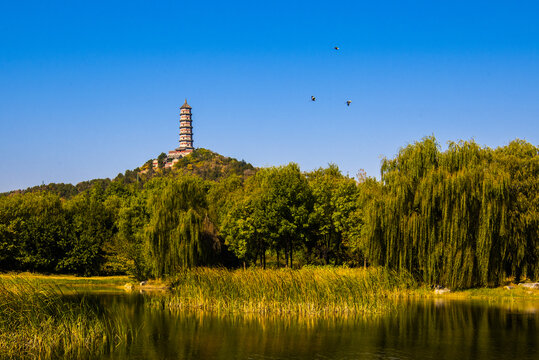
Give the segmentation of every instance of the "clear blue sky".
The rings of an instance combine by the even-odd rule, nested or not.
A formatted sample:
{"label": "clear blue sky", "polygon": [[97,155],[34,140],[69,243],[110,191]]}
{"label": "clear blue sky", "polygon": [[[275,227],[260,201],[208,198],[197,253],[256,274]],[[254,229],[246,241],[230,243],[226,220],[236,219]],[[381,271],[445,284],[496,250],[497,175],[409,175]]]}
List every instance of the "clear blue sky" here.
{"label": "clear blue sky", "polygon": [[537,145],[539,141],[539,1],[292,1],[0,1],[0,192],[51,182],[76,182],[101,177],[112,177],[178,146],[178,108],[186,97],[193,109],[195,147],[202,147],[261,166],[298,162],[305,171],[335,162],[345,174],[355,175],[360,168],[377,177],[382,156],[393,157],[400,147],[433,133],[444,147],[448,140],[475,139],[479,144],[497,148],[518,137]]}

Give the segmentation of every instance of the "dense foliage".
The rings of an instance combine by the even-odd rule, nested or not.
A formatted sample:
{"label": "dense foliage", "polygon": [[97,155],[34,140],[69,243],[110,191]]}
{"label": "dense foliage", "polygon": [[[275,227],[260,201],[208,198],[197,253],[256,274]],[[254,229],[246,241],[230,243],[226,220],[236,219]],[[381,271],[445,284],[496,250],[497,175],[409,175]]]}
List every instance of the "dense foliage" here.
{"label": "dense foliage", "polygon": [[249,164],[201,149],[182,159],[171,169],[143,169],[121,175],[111,181],[96,181],[85,190],[63,196],[56,191],[31,191],[0,196],[0,269],[86,274],[107,273],[130,273],[138,278],[171,276],[182,269],[201,265],[295,267],[311,264],[360,266],[380,265],[397,270],[405,270],[425,282],[459,288],[500,284],[508,277],[537,279],[539,275],[539,148],[518,139],[506,146],[495,149],[479,146],[474,141],[451,143],[444,152],[432,136],[401,149],[394,159],[383,159],[380,180],[360,175],[357,180],[344,176],[334,164],[305,174],[293,163],[286,166],[255,169]]}
{"label": "dense foliage", "polygon": [[473,142],[450,143],[447,151],[441,153],[434,138],[426,138],[422,142],[403,148],[395,159],[384,160],[382,166],[382,181],[378,184],[377,195],[371,203],[365,222],[369,257],[376,263],[395,268],[403,268],[418,273],[429,282],[448,284],[453,287],[467,287],[501,283],[508,275],[514,275],[518,279],[522,274],[536,279],[539,274],[538,223],[539,198],[538,193],[539,159],[538,148],[522,141],[514,141],[509,146],[495,150],[480,147]]}

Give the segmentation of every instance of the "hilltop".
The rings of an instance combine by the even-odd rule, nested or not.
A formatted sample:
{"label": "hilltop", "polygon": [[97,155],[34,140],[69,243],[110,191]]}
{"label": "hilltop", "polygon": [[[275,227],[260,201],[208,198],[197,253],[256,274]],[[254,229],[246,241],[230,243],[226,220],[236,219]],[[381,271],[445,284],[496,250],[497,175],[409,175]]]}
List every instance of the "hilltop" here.
{"label": "hilltop", "polygon": [[158,158],[159,165],[157,169],[152,168],[152,160],[147,161],[140,169],[141,176],[150,177],[164,175],[171,173],[174,174],[192,174],[200,177],[206,180],[218,180],[224,177],[227,177],[233,174],[243,177],[248,177],[252,175],[256,172],[256,168],[252,165],[244,160],[238,160],[234,158],[227,157],[207,149],[200,148],[195,150],[190,154],[181,158],[173,165],[171,169],[166,169],[162,160],[166,156],[163,152]]}
{"label": "hilltop", "polygon": [[152,166],[152,160],[148,160],[145,164],[132,170],[127,170],[123,173],[120,173],[112,180],[108,178],[101,179],[99,178],[80,182],[75,185],[68,183],[54,183],[39,185],[23,189],[2,193],[0,195],[9,195],[15,193],[30,193],[46,191],[57,195],[62,198],[69,199],[89,189],[98,184],[104,189],[108,188],[111,184],[120,182],[125,184],[138,183],[144,184],[146,182],[155,177],[171,176],[173,177],[185,174],[193,174],[205,180],[211,180],[215,181],[233,174],[246,178],[256,173],[257,169],[251,164],[243,160],[227,157],[207,149],[200,148],[195,150],[190,154],[180,159],[176,162],[172,168],[164,168],[164,163],[162,159],[167,156],[163,153],[157,158],[161,160],[160,166],[155,169]]}

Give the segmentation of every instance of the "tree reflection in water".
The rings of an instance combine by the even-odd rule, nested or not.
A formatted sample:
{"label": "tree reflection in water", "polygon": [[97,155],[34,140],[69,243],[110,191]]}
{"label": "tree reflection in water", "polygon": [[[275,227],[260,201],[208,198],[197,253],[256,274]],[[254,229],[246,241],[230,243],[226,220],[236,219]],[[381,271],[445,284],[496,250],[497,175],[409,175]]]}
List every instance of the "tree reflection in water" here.
{"label": "tree reflection in water", "polygon": [[476,301],[454,301],[432,300],[416,301],[404,304],[398,312],[382,316],[370,317],[314,317],[245,315],[237,316],[199,312],[173,313],[144,306],[144,296],[113,296],[102,298],[106,303],[122,311],[128,319],[139,327],[138,336],[134,343],[124,345],[105,358],[112,359],[328,359],[509,359],[538,359],[539,333],[536,328],[539,322],[538,304],[504,305],[494,305]]}

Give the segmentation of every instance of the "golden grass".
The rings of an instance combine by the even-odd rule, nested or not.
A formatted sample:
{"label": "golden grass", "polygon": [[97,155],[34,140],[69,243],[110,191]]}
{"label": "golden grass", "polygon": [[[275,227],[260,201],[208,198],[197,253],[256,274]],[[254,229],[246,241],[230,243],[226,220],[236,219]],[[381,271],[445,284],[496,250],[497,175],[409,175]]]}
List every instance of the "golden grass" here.
{"label": "golden grass", "polygon": [[129,276],[103,276],[81,277],[73,275],[58,275],[56,274],[52,275],[27,272],[23,272],[21,273],[0,273],[0,280],[5,279],[13,280],[19,278],[23,279],[24,281],[31,280],[40,280],[56,284],[63,283],[86,283],[91,284],[114,285],[122,284],[129,281]]}
{"label": "golden grass", "polygon": [[32,279],[25,279],[21,276],[14,279],[3,277],[0,280],[0,358],[29,358],[34,359],[65,358],[91,358],[96,355],[111,350],[118,342],[127,341],[132,335],[132,330],[124,323],[107,311],[96,301],[81,295],[64,296],[59,288],[42,284]]}
{"label": "golden grass", "polygon": [[171,294],[150,298],[150,305],[175,310],[188,310],[197,309],[209,311],[235,313],[326,315],[381,313],[394,309],[398,303],[394,300],[408,295],[417,285],[411,276],[405,273],[398,273],[381,268],[358,269],[327,267],[318,268],[309,267],[297,270],[284,269],[272,270],[253,269],[235,270],[200,268],[182,272],[172,282],[173,290]]}

